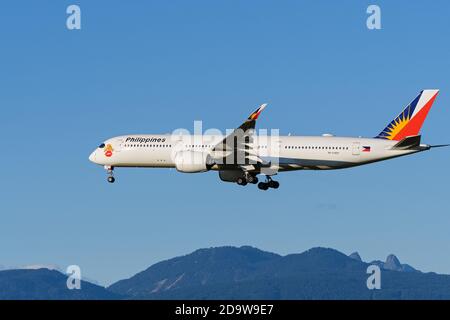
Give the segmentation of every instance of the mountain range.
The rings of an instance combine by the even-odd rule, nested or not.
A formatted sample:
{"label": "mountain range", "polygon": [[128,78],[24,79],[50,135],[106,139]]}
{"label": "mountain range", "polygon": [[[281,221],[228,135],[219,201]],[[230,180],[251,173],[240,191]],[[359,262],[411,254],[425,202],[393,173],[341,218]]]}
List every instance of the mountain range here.
{"label": "mountain range", "polygon": [[[0,271],[0,299],[290,299],[450,299],[450,275],[441,275],[434,273],[424,273],[406,264],[402,264],[395,255],[389,255],[384,263],[378,260],[367,263],[355,252],[348,256],[336,250],[327,248],[314,248],[298,254],[280,255],[260,250],[249,246],[235,247],[226,246],[196,250],[190,254],[159,262],[140,272],[128,279],[121,280],[106,288],[83,281],[81,290],[67,290],[66,285],[67,276],[56,270],[39,269],[35,270],[8,270]],[[377,264],[381,270],[381,289],[369,290],[366,283],[369,276],[367,269],[370,264]]]}
{"label": "mountain range", "polygon": [[0,271],[0,300],[94,300],[98,300],[119,299],[123,298],[122,296],[107,290],[103,287],[85,281],[81,281],[81,290],[71,290],[67,289],[66,281],[68,277],[59,271],[45,268],[39,269],[28,269],[6,270]]}

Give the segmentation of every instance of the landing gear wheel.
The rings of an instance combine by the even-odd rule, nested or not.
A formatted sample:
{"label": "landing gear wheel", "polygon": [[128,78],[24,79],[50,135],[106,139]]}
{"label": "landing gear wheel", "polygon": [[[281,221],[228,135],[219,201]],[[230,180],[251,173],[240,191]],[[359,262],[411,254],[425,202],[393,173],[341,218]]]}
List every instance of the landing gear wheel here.
{"label": "landing gear wheel", "polygon": [[279,188],[280,185],[278,181],[270,180],[268,184],[269,184],[269,187],[275,189]]}
{"label": "landing gear wheel", "polygon": [[114,183],[115,181],[115,179],[113,175],[114,168],[113,166],[105,165],[104,168],[107,172],[108,176],[107,181],[110,183]]}
{"label": "landing gear wheel", "polygon": [[268,183],[263,182],[259,182],[261,183],[258,183],[258,188],[262,190],[268,190],[269,186]]}
{"label": "landing gear wheel", "polygon": [[253,184],[257,184],[258,182],[258,178],[256,176],[250,175],[247,178],[247,182]]}
{"label": "landing gear wheel", "polygon": [[247,185],[247,180],[245,178],[239,177],[237,180],[237,184],[243,186]]}

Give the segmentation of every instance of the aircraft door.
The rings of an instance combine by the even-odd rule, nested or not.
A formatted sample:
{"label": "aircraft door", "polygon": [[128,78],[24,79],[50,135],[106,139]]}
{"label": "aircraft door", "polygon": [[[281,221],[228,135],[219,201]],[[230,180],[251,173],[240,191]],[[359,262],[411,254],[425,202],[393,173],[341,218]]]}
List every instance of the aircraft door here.
{"label": "aircraft door", "polygon": [[120,152],[122,149],[123,147],[124,149],[124,139],[120,138],[121,139],[117,139],[116,145],[117,144],[116,152]]}
{"label": "aircraft door", "polygon": [[356,156],[356,155],[360,155],[360,143],[358,142],[354,142],[352,146],[352,154]]}

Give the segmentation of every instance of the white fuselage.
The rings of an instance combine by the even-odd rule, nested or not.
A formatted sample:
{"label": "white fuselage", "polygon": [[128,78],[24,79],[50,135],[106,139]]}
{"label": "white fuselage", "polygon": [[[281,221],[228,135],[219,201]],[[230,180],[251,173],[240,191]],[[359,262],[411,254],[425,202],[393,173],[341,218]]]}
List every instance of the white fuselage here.
{"label": "white fuselage", "polygon": [[[326,136],[280,136],[275,139],[269,140],[257,139],[252,147],[258,157],[270,159],[271,169],[282,171],[308,169],[337,169],[351,167],[428,150],[426,145],[421,145],[420,148],[405,150],[391,149],[399,141],[373,138],[361,138]],[[214,147],[225,138],[221,135],[185,135],[181,136],[144,134],[114,137],[104,142],[106,146],[110,145],[110,149],[98,148],[88,157],[91,161],[105,166],[116,167],[137,167],[170,168],[175,167],[176,154],[181,151],[192,151],[210,153]],[[211,170],[219,170],[218,166],[213,166]]]}

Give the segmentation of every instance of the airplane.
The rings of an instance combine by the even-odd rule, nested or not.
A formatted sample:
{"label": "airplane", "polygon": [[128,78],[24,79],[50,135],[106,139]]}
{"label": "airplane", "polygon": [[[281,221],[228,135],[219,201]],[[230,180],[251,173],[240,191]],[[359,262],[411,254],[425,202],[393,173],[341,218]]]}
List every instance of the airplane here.
{"label": "airplane", "polygon": [[[450,145],[430,145],[421,143],[420,129],[440,90],[422,90],[415,99],[376,136],[372,138],[354,137],[338,137],[326,133],[321,136],[272,136],[268,139],[256,134],[255,125],[259,116],[267,104],[263,104],[257,109],[237,128],[227,135],[218,134],[212,135],[196,134],[135,134],[113,137],[101,143],[89,156],[89,161],[103,166],[107,171],[108,176],[107,181],[111,183],[115,182],[114,167],[174,168],[181,173],[197,173],[217,170],[222,181],[236,183],[242,186],[249,184],[257,184],[260,190],[277,189],[280,184],[271,178],[278,173],[299,170],[327,170],[349,168],[421,152]],[[259,182],[258,175],[265,176],[265,181]]]}

